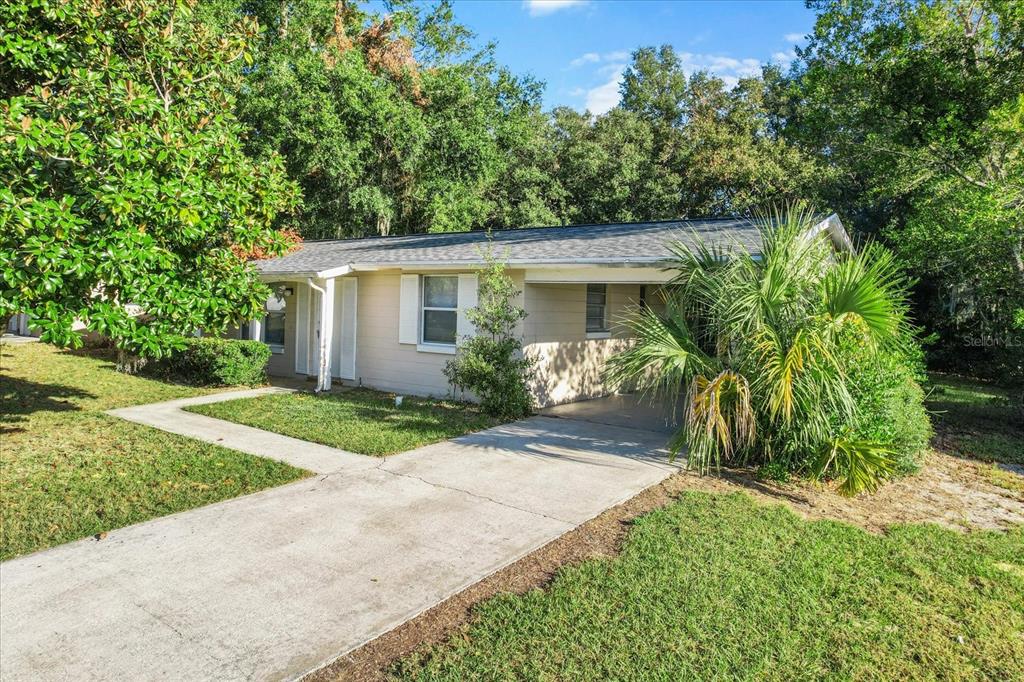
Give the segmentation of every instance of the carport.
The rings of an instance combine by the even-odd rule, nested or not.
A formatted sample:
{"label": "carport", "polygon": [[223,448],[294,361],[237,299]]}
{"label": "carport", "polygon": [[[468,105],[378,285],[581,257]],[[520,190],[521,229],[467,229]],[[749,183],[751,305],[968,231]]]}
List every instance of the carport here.
{"label": "carport", "polygon": [[616,394],[607,396],[557,405],[541,409],[540,414],[547,417],[564,418],[604,425],[629,428],[667,434],[675,433],[679,421],[673,417],[671,406],[660,402],[653,402],[648,398],[633,394]]}

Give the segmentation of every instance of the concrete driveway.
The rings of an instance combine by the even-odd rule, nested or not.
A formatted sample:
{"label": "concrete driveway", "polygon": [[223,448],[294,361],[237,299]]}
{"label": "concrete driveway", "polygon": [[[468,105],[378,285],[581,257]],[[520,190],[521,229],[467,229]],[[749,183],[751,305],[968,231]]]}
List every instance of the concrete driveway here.
{"label": "concrete driveway", "polygon": [[678,419],[671,406],[658,404],[634,394],[612,395],[553,406],[540,410],[541,415],[589,422],[597,424],[626,427],[671,435],[678,429]]}
{"label": "concrete driveway", "polygon": [[[4,680],[174,679],[179,680],[291,679],[317,668],[385,632],[667,476],[673,470],[660,450],[665,434],[574,419],[540,416],[383,459],[356,456],[338,451],[336,463],[321,445],[304,454],[302,441],[287,442],[268,434],[261,445],[257,430],[235,431],[229,443],[208,432],[202,436],[236,448],[243,442],[291,461],[307,461],[328,472],[293,484],[114,531],[103,541],[83,540],[0,564],[0,677]],[[181,433],[210,422],[190,422],[177,403],[133,415],[136,421],[161,421]]]}

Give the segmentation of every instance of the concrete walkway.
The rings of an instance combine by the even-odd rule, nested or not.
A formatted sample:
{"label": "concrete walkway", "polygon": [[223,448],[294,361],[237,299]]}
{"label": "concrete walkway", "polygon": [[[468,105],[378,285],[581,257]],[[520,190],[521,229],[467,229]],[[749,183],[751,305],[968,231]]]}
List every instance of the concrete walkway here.
{"label": "concrete walkway", "polygon": [[373,468],[377,463],[373,458],[302,440],[182,410],[186,406],[212,403],[279,393],[292,393],[294,389],[275,387],[222,392],[196,397],[110,410],[109,414],[131,421],[262,457],[278,460],[315,473],[327,474],[347,469]]}
{"label": "concrete walkway", "polygon": [[[117,411],[127,418],[325,472],[293,484],[113,531],[103,541],[83,540],[0,564],[0,680],[172,679],[177,680],[293,679],[332,661],[667,476],[673,470],[659,451],[665,435],[569,419],[537,417],[383,459],[362,457],[182,412],[176,404]],[[211,420],[221,429],[211,433]]]}

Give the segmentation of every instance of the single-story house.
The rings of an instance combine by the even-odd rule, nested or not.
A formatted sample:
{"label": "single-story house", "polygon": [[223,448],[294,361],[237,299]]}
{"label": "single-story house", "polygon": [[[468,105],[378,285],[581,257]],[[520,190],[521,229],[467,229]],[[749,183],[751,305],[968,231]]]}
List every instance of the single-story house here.
{"label": "single-story house", "polygon": [[[744,219],[714,219],[508,229],[486,233],[481,231],[305,242],[297,252],[256,263],[262,279],[274,288],[263,318],[241,326],[239,337],[263,340],[274,351],[268,372],[277,376],[317,377],[318,389],[330,389],[331,379],[404,394],[443,396],[452,391],[441,370],[456,351],[457,340],[475,332],[465,313],[477,304],[477,273],[489,242],[496,256],[506,262],[527,315],[520,328],[525,353],[537,361],[533,390],[539,405],[544,406],[607,394],[601,373],[606,359],[629,344],[627,332],[614,324],[631,305],[656,304],[656,290],[673,276],[664,267],[670,258],[669,242],[693,243],[697,240],[759,252],[760,238],[756,224]],[[849,238],[834,215],[820,222],[814,232],[828,231],[836,246],[849,248]]]}

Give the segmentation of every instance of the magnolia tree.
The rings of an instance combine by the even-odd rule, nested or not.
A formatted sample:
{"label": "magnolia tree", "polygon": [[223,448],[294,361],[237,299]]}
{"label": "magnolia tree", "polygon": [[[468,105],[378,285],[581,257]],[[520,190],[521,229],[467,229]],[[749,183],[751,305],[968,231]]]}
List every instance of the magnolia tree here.
{"label": "magnolia tree", "polygon": [[241,127],[232,114],[232,62],[247,59],[246,46],[258,30],[252,21],[215,35],[193,18],[193,3],[150,0],[15,0],[0,7],[0,69],[2,145],[0,149],[0,296],[0,316],[24,311],[47,342],[73,346],[82,343],[72,327],[75,321],[114,339],[122,351],[156,358],[182,345],[184,337],[202,329],[218,332],[235,320],[259,314],[268,293],[247,261],[253,253],[276,255],[290,247],[287,232],[278,229],[280,214],[295,207],[299,194],[276,159],[255,163],[242,154]]}

